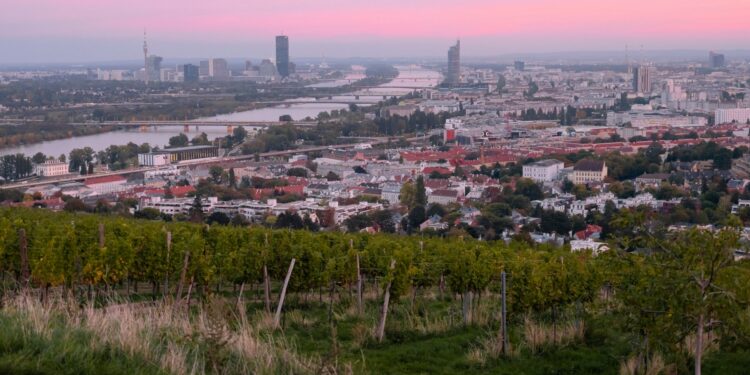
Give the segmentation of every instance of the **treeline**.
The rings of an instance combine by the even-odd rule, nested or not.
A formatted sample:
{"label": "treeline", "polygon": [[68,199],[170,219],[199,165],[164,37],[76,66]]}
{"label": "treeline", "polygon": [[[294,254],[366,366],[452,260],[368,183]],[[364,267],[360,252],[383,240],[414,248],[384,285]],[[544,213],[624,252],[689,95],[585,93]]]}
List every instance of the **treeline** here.
{"label": "treeline", "polygon": [[42,123],[40,124],[30,124],[22,126],[4,126],[0,127],[0,148],[37,143],[46,141],[97,134],[103,133],[115,130],[117,127],[96,125],[76,126],[62,124]]}

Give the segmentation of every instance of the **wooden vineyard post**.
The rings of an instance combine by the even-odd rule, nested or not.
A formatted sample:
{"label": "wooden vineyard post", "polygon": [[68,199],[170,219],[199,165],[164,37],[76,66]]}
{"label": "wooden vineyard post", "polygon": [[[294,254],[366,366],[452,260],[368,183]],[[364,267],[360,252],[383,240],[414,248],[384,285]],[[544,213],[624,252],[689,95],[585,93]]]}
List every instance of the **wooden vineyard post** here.
{"label": "wooden vineyard post", "polygon": [[263,266],[264,288],[264,296],[265,308],[266,312],[270,312],[271,307],[270,306],[270,280],[268,272],[267,267],[266,265]]}
{"label": "wooden vineyard post", "polygon": [[360,258],[358,253],[356,256],[357,279],[357,294],[358,308],[358,312],[361,316],[363,313],[363,292],[362,294],[363,284],[360,266]]}
{"label": "wooden vineyard post", "polygon": [[[383,305],[378,326],[376,332],[376,338],[378,342],[382,342],[385,334],[385,328],[388,311],[389,307],[390,293],[391,286],[392,284],[392,280],[389,280],[386,286],[384,293],[384,298]],[[391,273],[395,267],[396,260],[392,258],[389,269],[390,269]]]}
{"label": "wooden vineyard post", "polygon": [[189,251],[186,251],[185,254],[183,266],[181,273],[179,282],[177,287],[177,291],[175,299],[173,306],[173,313],[180,303],[181,299],[182,291],[185,281],[189,261],[190,253]]}
{"label": "wooden vineyard post", "polygon": [[104,223],[99,223],[98,228],[98,233],[99,249],[103,249],[105,246]]}
{"label": "wooden vineyard post", "polygon": [[172,234],[170,230],[166,234],[166,248],[167,252],[166,257],[166,265],[164,285],[163,298],[167,298],[169,291],[169,272],[170,260],[172,241]]}
{"label": "wooden vineyard post", "polygon": [[29,264],[28,255],[28,246],[25,229],[22,228],[18,230],[20,258],[21,276],[20,284],[23,291],[26,292],[29,286],[30,276]]}
{"label": "wooden vineyard post", "polygon": [[507,324],[506,293],[506,274],[504,270],[501,274],[501,296],[502,302],[501,311],[501,315],[502,345],[502,351],[503,355],[508,355],[508,345]]}
{"label": "wooden vineyard post", "polygon": [[240,288],[239,293],[237,299],[236,305],[238,310],[244,310],[244,306],[242,302],[243,300],[243,296],[245,284],[245,282],[242,282]]}
{"label": "wooden vineyard post", "polygon": [[288,285],[295,263],[296,259],[292,258],[281,292],[276,312],[274,321],[274,325],[277,329],[280,325],[281,314]]}

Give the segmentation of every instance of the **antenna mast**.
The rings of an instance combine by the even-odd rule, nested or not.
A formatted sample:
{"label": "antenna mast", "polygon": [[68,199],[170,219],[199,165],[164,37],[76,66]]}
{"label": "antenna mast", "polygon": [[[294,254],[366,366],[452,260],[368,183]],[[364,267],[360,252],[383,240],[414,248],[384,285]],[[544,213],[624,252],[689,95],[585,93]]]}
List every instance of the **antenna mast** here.
{"label": "antenna mast", "polygon": [[146,84],[150,83],[149,82],[150,74],[148,60],[148,50],[147,39],[146,30],[144,29],[143,49],[144,57],[144,79]]}

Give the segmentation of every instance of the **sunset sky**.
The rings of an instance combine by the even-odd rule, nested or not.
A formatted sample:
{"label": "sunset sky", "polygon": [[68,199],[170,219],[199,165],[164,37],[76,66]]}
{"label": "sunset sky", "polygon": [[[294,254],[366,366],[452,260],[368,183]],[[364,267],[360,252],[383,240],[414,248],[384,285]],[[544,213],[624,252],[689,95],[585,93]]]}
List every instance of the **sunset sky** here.
{"label": "sunset sky", "polygon": [[290,36],[291,56],[304,57],[375,57],[442,56],[455,38],[460,37],[464,56],[489,56],[513,53],[611,50],[622,50],[626,44],[652,49],[750,49],[750,0],[424,0],[201,0],[137,0],[121,1],[99,0],[4,0],[0,6],[0,63],[23,62],[78,62],[139,58],[143,28],[147,29],[152,52],[167,57],[271,57],[273,53],[273,36],[282,33]]}

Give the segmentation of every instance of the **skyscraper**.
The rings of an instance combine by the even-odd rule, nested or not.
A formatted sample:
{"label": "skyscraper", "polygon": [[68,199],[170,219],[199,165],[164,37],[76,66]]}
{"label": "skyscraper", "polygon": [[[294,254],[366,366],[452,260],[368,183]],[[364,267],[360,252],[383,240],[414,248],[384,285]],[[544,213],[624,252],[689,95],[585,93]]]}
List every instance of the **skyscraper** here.
{"label": "skyscraper", "polygon": [[287,36],[281,35],[276,37],[276,64],[278,73],[280,74],[282,78],[289,76],[289,41]]}
{"label": "skyscraper", "polygon": [[460,83],[460,42],[461,41],[457,40],[456,44],[450,47],[448,51],[448,71],[446,79],[446,83],[450,85],[456,85]]}
{"label": "skyscraper", "polygon": [[710,52],[709,53],[709,64],[710,68],[716,69],[717,68],[721,68],[725,66],[725,58],[724,54],[716,53],[712,51]]}
{"label": "skyscraper", "polygon": [[183,70],[184,82],[198,82],[199,80],[199,67],[195,65],[191,64],[186,64],[183,66]]}
{"label": "skyscraper", "polygon": [[633,69],[633,88],[635,92],[640,93],[649,93],[651,92],[653,67],[645,65],[641,65]]}
{"label": "skyscraper", "polygon": [[148,48],[146,36],[146,31],[144,30],[143,52],[144,54],[144,80],[147,85],[149,81],[149,69],[148,52]]}
{"label": "skyscraper", "polygon": [[153,55],[149,55],[146,59],[146,63],[145,80],[147,84],[150,81],[161,81],[161,65],[163,58],[159,56]]}
{"label": "skyscraper", "polygon": [[213,58],[208,61],[208,72],[210,77],[214,80],[224,80],[228,79],[231,75],[228,64],[226,60],[221,58]]}

